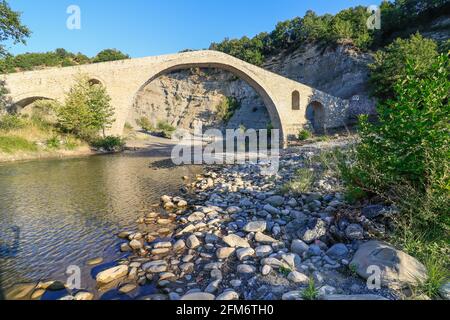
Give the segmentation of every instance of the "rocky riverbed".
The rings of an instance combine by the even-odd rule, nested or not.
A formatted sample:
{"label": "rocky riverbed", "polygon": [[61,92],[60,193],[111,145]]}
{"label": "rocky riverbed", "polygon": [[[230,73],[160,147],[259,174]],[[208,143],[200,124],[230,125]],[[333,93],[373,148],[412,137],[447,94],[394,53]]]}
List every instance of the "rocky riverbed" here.
{"label": "rocky riverbed", "polygon": [[[151,285],[154,291],[142,299],[201,300],[271,300],[275,299],[292,300],[316,299],[335,300],[393,300],[406,298],[412,294],[408,288],[427,278],[427,272],[424,266],[414,258],[382,241],[385,234],[392,228],[391,221],[396,209],[379,203],[351,205],[344,200],[339,180],[315,157],[332,148],[345,146],[345,141],[314,144],[284,152],[281,158],[279,173],[275,176],[262,175],[261,165],[249,164],[208,168],[193,181],[187,181],[181,192],[182,196],[162,195],[160,203],[136,222],[143,232],[125,230],[117,236],[122,239],[121,250],[129,255],[95,276],[100,292],[106,292],[112,288],[125,295],[131,295],[141,287]],[[320,172],[307,192],[291,192],[282,187],[291,181],[299,168]],[[63,299],[92,299],[92,294],[82,291],[65,295]],[[370,284],[376,285],[374,266],[380,270],[380,288],[373,288]],[[448,297],[448,290],[442,289],[443,298]]]}

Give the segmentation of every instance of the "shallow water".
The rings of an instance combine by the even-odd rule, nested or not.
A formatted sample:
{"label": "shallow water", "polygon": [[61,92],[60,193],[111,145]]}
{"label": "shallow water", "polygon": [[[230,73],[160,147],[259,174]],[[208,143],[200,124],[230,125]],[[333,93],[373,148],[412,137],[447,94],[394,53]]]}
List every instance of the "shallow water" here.
{"label": "shallow water", "polygon": [[48,160],[0,165],[0,289],[5,289],[17,283],[34,282],[41,280],[66,280],[65,269],[71,265],[79,266],[82,271],[82,288],[91,289],[96,285],[93,276],[95,269],[87,266],[87,261],[101,256],[106,263],[120,258],[118,232],[126,230],[137,230],[136,219],[150,210],[151,205],[157,203],[162,194],[177,193],[183,183],[182,176],[192,176],[201,171],[200,167],[185,166],[179,167],[172,166],[169,159],[155,158],[147,154],[122,154],[63,160]]}

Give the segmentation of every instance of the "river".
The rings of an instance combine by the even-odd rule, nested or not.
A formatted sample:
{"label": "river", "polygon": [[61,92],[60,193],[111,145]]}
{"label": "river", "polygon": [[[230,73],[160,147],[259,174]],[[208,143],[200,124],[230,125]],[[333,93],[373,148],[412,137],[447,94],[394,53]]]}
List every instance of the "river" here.
{"label": "river", "polygon": [[66,268],[71,265],[80,266],[82,273],[82,288],[92,290],[96,285],[92,275],[92,268],[87,265],[88,260],[100,257],[107,263],[116,260],[123,256],[119,249],[120,242],[116,233],[126,230],[134,231],[137,227],[136,220],[151,210],[151,206],[158,203],[161,195],[177,193],[183,184],[182,176],[192,177],[201,172],[201,167],[187,166],[174,167],[168,158],[155,157],[148,153],[125,153],[64,160],[46,160],[18,163],[0,164],[0,289],[4,290],[18,283],[36,282],[40,280],[59,280],[64,281]]}

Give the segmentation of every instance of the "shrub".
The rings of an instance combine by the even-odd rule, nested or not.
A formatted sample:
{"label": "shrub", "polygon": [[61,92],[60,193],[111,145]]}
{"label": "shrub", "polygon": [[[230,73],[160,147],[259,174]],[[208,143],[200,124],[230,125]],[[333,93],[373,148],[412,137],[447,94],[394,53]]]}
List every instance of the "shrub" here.
{"label": "shrub", "polygon": [[310,131],[305,129],[301,129],[298,134],[297,136],[298,140],[303,141],[307,140],[307,139],[311,138],[312,135]]}
{"label": "shrub", "polygon": [[311,278],[309,281],[308,287],[303,290],[302,294],[302,298],[305,300],[316,300],[318,297],[318,291],[315,284],[314,280]]}
{"label": "shrub", "polygon": [[236,110],[240,108],[240,104],[236,98],[232,97],[225,97],[216,107],[216,115],[219,120],[225,123],[226,123],[231,119],[234,114]]}
{"label": "shrub", "polygon": [[398,81],[406,78],[408,72],[406,66],[408,62],[414,68],[415,76],[420,77],[426,75],[431,66],[429,61],[432,61],[438,56],[437,45],[433,40],[424,38],[418,33],[407,39],[398,39],[384,49],[376,52],[373,63],[369,65],[371,72],[370,81],[372,94],[379,98],[390,98],[394,96],[394,86]]}
{"label": "shrub", "polygon": [[136,119],[136,124],[140,127],[145,131],[149,133],[154,131],[154,128],[152,124],[148,118],[146,117],[142,117],[137,120]]}
{"label": "shrub", "polygon": [[25,119],[18,115],[12,114],[6,114],[0,117],[0,130],[7,131],[15,130],[24,128],[27,124]]}
{"label": "shrub", "polygon": [[166,121],[158,121],[157,125],[157,129],[161,134],[163,137],[167,138],[171,138],[173,133],[176,131],[176,128],[171,125]]}
{"label": "shrub", "polygon": [[301,168],[296,171],[293,179],[282,186],[281,191],[282,193],[286,193],[291,192],[297,194],[308,192],[312,186],[314,182],[315,178],[315,174],[313,170],[308,168]]}
{"label": "shrub", "polygon": [[395,205],[402,213],[394,219],[398,227],[392,239],[407,251],[427,265],[430,279],[415,289],[430,295],[435,295],[438,288],[448,276],[448,267],[450,263],[448,246],[450,227],[450,199],[449,195],[450,185],[449,174],[450,170],[449,151],[450,144],[449,65],[448,55],[441,55],[429,61],[428,71],[424,72],[414,61],[409,61],[405,68],[406,75],[394,85],[394,98],[379,103],[378,108],[379,118],[377,123],[369,123],[366,116],[360,119],[360,142],[357,146],[354,161],[342,164],[342,175],[350,192],[374,194]]}
{"label": "shrub", "polygon": [[46,141],[46,145],[48,149],[59,149],[61,145],[61,144],[60,140],[58,136],[54,136],[52,137]]}
{"label": "shrub", "polygon": [[125,54],[120,51],[116,49],[105,49],[98,53],[94,59],[93,57],[93,62],[96,63],[101,62],[114,61],[118,60],[129,59],[130,57],[129,55]]}
{"label": "shrub", "polygon": [[63,131],[73,134],[80,138],[88,140],[95,136],[101,131],[105,132],[105,129],[109,128],[113,122],[114,109],[110,103],[110,98],[106,91],[105,87],[97,84],[93,85],[89,83],[89,79],[85,76],[80,76],[77,80],[76,84],[72,87],[66,98],[65,103],[57,109],[58,124]]}
{"label": "shrub", "polygon": [[[450,109],[448,100],[450,85],[449,78],[449,59],[444,54],[430,62],[430,71],[425,75],[416,73],[417,66],[413,63],[408,63],[406,78],[395,85],[396,96],[392,99],[378,104],[379,123],[373,124],[368,121],[367,116],[361,117],[360,124],[360,130],[361,141],[357,148],[357,167],[359,184],[388,190],[392,184],[406,182],[422,190],[426,186],[443,187],[448,186],[448,178],[446,170],[448,163],[448,153],[450,141],[449,130]],[[372,173],[378,175],[380,181],[371,181]]]}
{"label": "shrub", "polygon": [[0,152],[11,153],[13,153],[19,151],[29,152],[33,152],[38,150],[36,144],[25,139],[20,137],[14,136],[0,136]]}
{"label": "shrub", "polygon": [[91,144],[94,148],[98,149],[102,149],[111,152],[115,152],[122,151],[125,145],[125,142],[123,138],[116,136],[107,136],[102,138],[98,138],[92,141]]}

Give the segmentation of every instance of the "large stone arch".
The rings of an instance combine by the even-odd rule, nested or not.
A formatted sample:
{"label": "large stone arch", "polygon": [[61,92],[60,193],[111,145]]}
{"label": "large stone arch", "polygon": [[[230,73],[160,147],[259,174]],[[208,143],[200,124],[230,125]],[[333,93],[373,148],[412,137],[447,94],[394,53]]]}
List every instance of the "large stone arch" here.
{"label": "large stone arch", "polygon": [[194,68],[211,68],[224,70],[233,74],[243,80],[253,88],[260,96],[263,100],[269,114],[273,127],[280,130],[280,139],[283,140],[283,125],[274,100],[272,97],[271,93],[257,77],[253,76],[246,70],[230,64],[219,62],[199,62],[183,63],[180,58],[180,61],[172,61],[168,64],[160,67],[147,77],[149,78],[141,84],[134,93],[131,101],[129,111],[137,101],[139,93],[143,91],[146,86],[163,75],[176,71]]}
{"label": "large stone arch", "polygon": [[[48,69],[10,74],[0,76],[0,81],[4,81],[9,92],[6,98],[14,103],[33,97],[41,97],[53,99],[60,102],[64,101],[65,95],[73,85],[78,74],[85,74],[92,79],[98,79],[105,87],[111,98],[111,102],[115,109],[115,121],[107,134],[118,135],[122,134],[126,120],[140,90],[157,77],[168,72],[196,67],[205,68],[215,68],[229,71],[248,83],[262,98],[274,126],[280,129],[280,139],[285,145],[289,137],[297,135],[298,131],[308,122],[305,116],[306,107],[313,100],[319,101],[324,106],[325,128],[333,128],[344,125],[348,101],[334,97],[323,92],[223,53],[215,51],[205,50],[168,55],[123,60],[70,67]],[[293,109],[293,95],[294,91],[295,104]]]}

